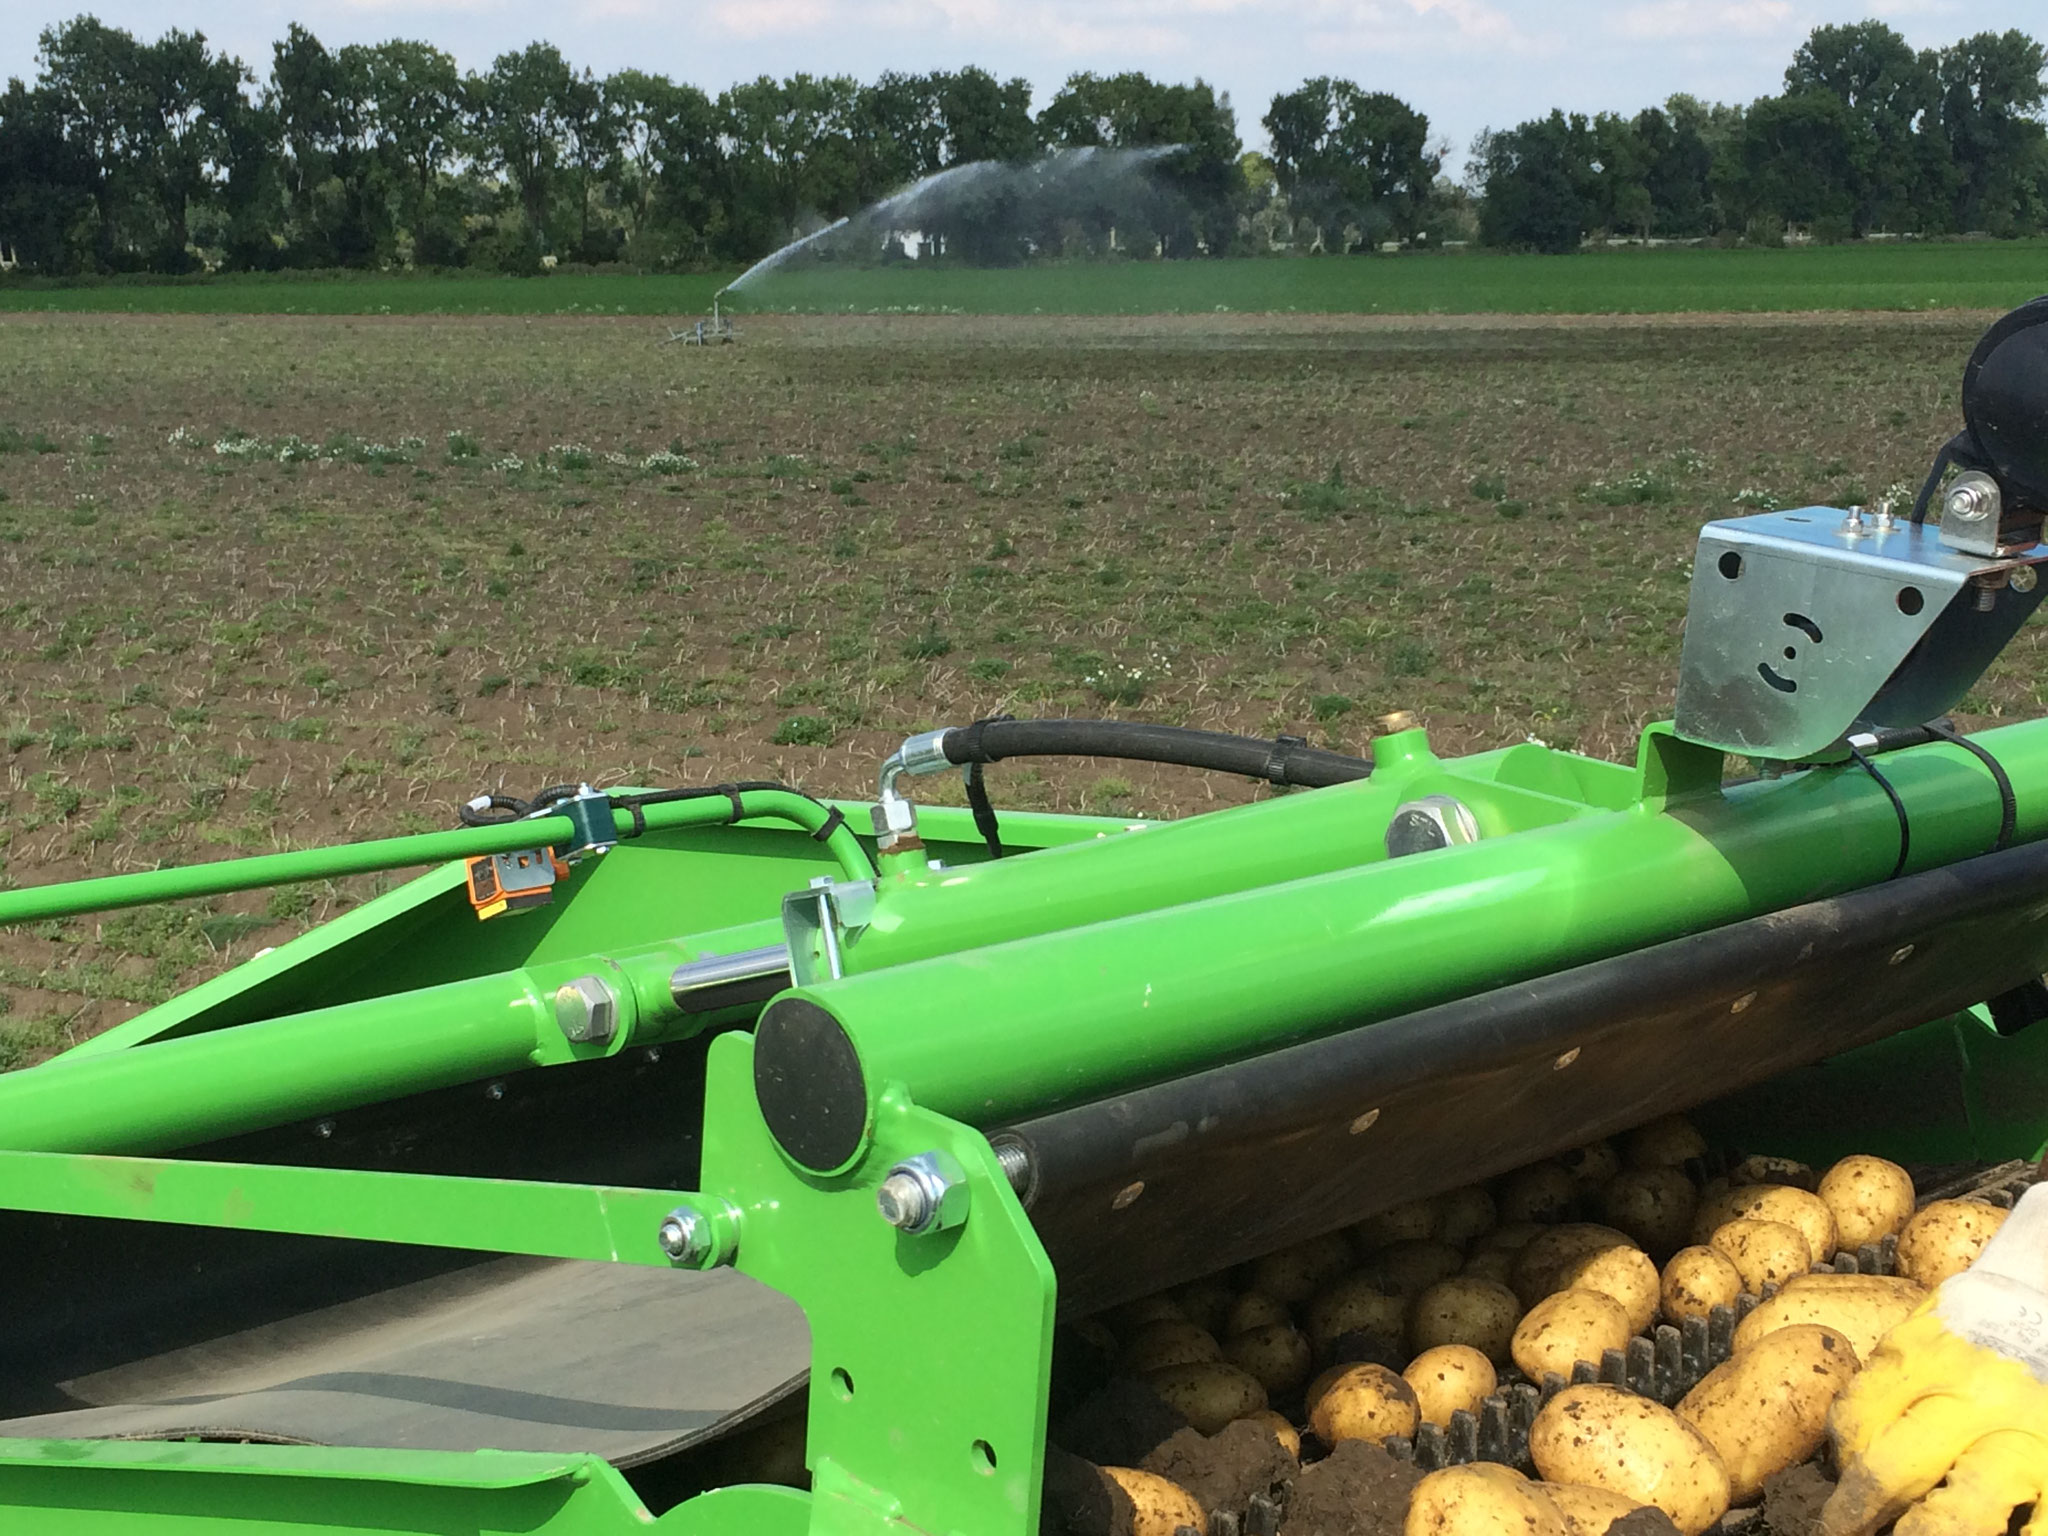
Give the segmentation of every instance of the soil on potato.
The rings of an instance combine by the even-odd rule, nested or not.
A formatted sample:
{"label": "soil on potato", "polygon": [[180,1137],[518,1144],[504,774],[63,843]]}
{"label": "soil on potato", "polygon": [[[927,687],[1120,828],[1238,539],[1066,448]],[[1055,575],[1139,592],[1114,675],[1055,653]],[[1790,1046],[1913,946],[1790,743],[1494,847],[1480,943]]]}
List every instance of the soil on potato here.
{"label": "soil on potato", "polygon": [[1361,1441],[1342,1441],[1323,1460],[1304,1467],[1295,1483],[1281,1530],[1282,1536],[1401,1536],[1412,1491],[1422,1476],[1411,1464],[1399,1461],[1378,1445]]}
{"label": "soil on potato", "polygon": [[[1983,318],[1956,314],[1758,318],[750,317],[740,346],[686,350],[645,319],[19,315],[0,317],[8,381],[0,421],[0,881],[24,885],[448,826],[469,795],[573,780],[668,785],[779,777],[819,794],[871,797],[879,760],[908,733],[993,713],[1141,718],[1361,749],[1383,711],[1416,710],[1445,754],[1541,739],[1628,761],[1641,724],[1667,715],[1698,524],[1760,505],[1858,501],[1919,478],[1956,423],[1956,382]],[[40,1059],[358,902],[392,881],[364,878],[0,934],[0,1067]],[[1265,784],[1138,764],[1047,761],[990,770],[998,807],[1169,816],[1271,795]],[[1968,723],[2040,712],[2048,630],[2031,627],[1972,693]],[[919,780],[919,794],[960,802],[957,776]]]}
{"label": "soil on potato", "polygon": [[1643,1507],[1613,1521],[1607,1528],[1606,1536],[1678,1536],[1678,1528],[1673,1520],[1661,1510],[1650,1507]]}
{"label": "soil on potato", "polygon": [[1812,1536],[1819,1530],[1821,1509],[1837,1485],[1814,1462],[1806,1462],[1767,1478],[1763,1493],[1763,1529],[1767,1536]]}
{"label": "soil on potato", "polygon": [[1265,1426],[1236,1420],[1214,1436],[1205,1436],[1191,1427],[1170,1437],[1142,1463],[1144,1468],[1186,1488],[1209,1515],[1223,1510],[1242,1516],[1254,1494],[1284,1501],[1285,1489],[1299,1474],[1299,1465]]}

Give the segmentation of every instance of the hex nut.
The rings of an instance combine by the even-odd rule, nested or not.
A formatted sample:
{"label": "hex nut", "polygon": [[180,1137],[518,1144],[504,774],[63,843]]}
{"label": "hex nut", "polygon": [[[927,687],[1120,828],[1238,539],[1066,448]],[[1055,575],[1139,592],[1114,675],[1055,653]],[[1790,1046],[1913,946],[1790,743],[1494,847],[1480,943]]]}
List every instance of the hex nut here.
{"label": "hex nut", "polygon": [[565,1038],[574,1043],[602,1043],[610,1040],[616,1032],[618,1021],[618,1001],[610,985],[598,975],[585,975],[562,985],[555,993],[554,1002],[556,1022]]}

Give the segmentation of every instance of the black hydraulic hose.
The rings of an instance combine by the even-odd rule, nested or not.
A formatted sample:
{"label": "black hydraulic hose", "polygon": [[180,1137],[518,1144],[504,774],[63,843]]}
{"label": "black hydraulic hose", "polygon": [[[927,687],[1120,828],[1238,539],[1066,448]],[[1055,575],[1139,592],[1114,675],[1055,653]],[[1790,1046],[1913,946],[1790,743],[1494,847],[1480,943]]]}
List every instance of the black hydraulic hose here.
{"label": "black hydraulic hose", "polygon": [[942,741],[946,759],[956,765],[985,764],[1018,757],[1081,756],[1154,762],[1261,778],[1277,786],[1324,787],[1366,778],[1372,770],[1368,760],[1308,746],[1303,739],[1284,736],[1269,740],[1141,722],[1067,719],[1023,720],[995,719],[949,730]]}

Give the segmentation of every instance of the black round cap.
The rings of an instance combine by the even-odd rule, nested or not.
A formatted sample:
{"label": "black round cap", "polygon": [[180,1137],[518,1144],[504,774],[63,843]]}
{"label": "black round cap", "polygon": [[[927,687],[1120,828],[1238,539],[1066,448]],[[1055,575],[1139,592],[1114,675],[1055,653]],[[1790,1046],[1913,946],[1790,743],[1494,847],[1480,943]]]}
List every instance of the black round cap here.
{"label": "black round cap", "polygon": [[758,1105],[767,1126],[782,1150],[801,1166],[819,1173],[839,1172],[858,1155],[867,1137],[869,1110],[867,1087],[858,1052],[841,1024],[828,1010],[804,998],[784,997],[772,1002],[761,1014],[754,1035],[754,1079]]}
{"label": "black round cap", "polygon": [[1966,367],[1963,385],[1963,409],[1967,427],[1989,470],[2007,492],[2037,509],[2048,509],[2048,295],[2015,309],[1995,323],[1980,341]]}

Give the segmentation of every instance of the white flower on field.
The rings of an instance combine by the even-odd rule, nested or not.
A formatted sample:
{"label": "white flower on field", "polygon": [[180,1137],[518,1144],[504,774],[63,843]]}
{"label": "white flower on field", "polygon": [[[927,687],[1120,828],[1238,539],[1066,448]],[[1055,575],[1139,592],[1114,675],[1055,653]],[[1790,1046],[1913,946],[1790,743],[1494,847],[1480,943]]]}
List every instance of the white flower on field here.
{"label": "white flower on field", "polygon": [[648,471],[659,473],[677,473],[698,468],[697,461],[687,455],[665,450],[647,455],[641,466]]}
{"label": "white flower on field", "polygon": [[275,446],[275,457],[279,462],[290,463],[317,461],[321,455],[320,446],[308,442],[294,434],[279,440]]}
{"label": "white flower on field", "polygon": [[167,436],[167,444],[176,447],[187,447],[199,445],[203,440],[201,435],[184,426],[179,426]]}
{"label": "white flower on field", "polygon": [[524,468],[524,462],[517,454],[508,454],[494,461],[491,467],[496,470],[508,473],[516,472]]}
{"label": "white flower on field", "polygon": [[615,451],[607,451],[603,457],[606,464],[619,467],[630,466],[632,461],[628,455]]}
{"label": "white flower on field", "polygon": [[265,451],[260,439],[250,436],[235,434],[217,439],[213,445],[213,452],[219,456],[245,460],[254,458]]}
{"label": "white flower on field", "polygon": [[1782,504],[1772,492],[1761,488],[1745,487],[1737,492],[1732,498],[1733,504],[1767,512],[1780,510]]}

